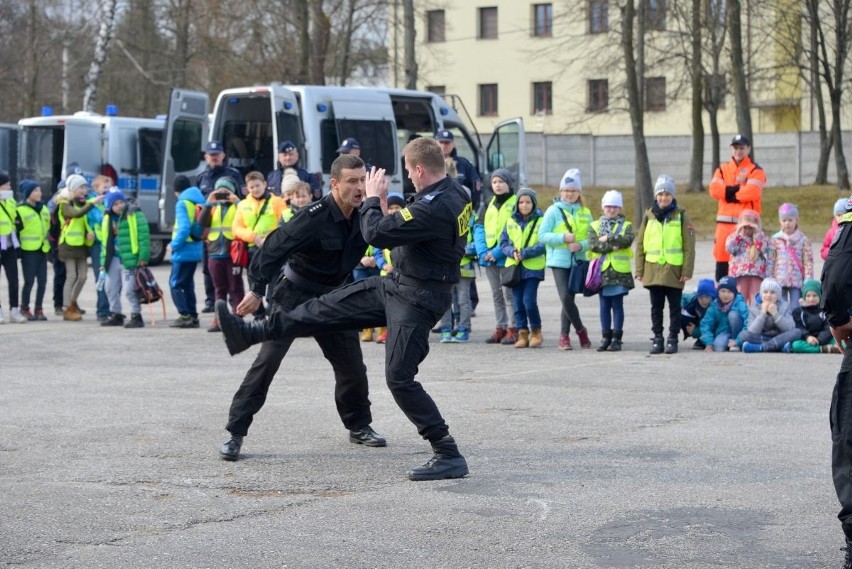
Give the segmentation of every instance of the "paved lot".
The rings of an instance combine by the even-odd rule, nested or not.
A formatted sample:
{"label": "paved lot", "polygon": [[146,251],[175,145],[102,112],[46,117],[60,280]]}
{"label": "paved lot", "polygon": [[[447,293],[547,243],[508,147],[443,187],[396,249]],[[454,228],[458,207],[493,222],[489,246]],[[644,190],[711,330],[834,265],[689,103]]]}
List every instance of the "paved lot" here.
{"label": "paved lot", "polygon": [[[405,470],[429,459],[428,448],[393,402],[382,380],[383,347],[363,345],[371,380],[374,426],[390,440],[387,449],[370,449],[349,444],[333,407],[331,370],[310,338],[296,341],[244,446],[244,460],[230,464],[217,459],[229,402],[256,350],[230,359],[219,336],[200,330],[172,330],[160,325],[139,330],[101,328],[93,321],[94,282],[88,283],[81,304],[91,310],[82,323],[51,322],[0,326],[0,564],[18,567],[484,568],[587,568],[610,567],[675,568],[816,568],[840,566],[842,535],[835,517],[838,507],[830,479],[827,411],[839,355],[707,354],[686,349],[674,356],[648,356],[648,296],[641,288],[627,297],[626,350],[619,354],[556,350],[558,303],[549,279],[540,293],[545,322],[543,350],[519,350],[482,344],[494,325],[488,301],[480,304],[470,345],[434,345],[418,376],[438,403],[469,462],[472,474],[464,480],[414,483],[405,479]],[[591,330],[597,329],[597,300],[583,299],[580,308]],[[710,243],[701,243],[697,276],[711,276]],[[168,266],[156,269],[161,284],[166,285]]]}

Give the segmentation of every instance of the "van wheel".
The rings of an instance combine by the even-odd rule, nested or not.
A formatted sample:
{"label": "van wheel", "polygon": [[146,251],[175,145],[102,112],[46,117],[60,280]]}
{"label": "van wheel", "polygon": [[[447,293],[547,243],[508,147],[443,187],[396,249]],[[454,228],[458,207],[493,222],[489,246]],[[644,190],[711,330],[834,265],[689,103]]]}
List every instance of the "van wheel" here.
{"label": "van wheel", "polygon": [[150,251],[149,266],[155,266],[161,264],[165,258],[167,241],[154,239],[150,242]]}

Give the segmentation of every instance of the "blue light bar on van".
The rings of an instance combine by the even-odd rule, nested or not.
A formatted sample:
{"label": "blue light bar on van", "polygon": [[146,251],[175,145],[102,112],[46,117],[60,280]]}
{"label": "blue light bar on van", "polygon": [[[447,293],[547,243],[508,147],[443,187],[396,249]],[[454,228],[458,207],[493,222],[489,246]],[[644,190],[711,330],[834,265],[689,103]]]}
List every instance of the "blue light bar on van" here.
{"label": "blue light bar on van", "polygon": [[447,116],[449,113],[449,109],[445,107],[441,107],[439,111],[442,117],[443,116]]}
{"label": "blue light bar on van", "polygon": [[53,108],[49,106],[43,106],[41,110],[41,116],[53,116],[54,112],[53,113]]}
{"label": "blue light bar on van", "polygon": [[106,116],[118,116],[118,106],[113,104],[109,104],[111,105],[106,105],[105,112]]}
{"label": "blue light bar on van", "polygon": [[239,98],[235,97],[232,97],[227,100],[228,105],[229,104],[235,104],[239,102]]}
{"label": "blue light bar on van", "polygon": [[328,107],[327,105],[322,103],[318,103],[316,106],[318,112],[326,112],[328,111]]}
{"label": "blue light bar on van", "polygon": [[283,108],[286,110],[290,110],[294,107],[293,106],[292,102],[288,101],[284,101],[283,104]]}

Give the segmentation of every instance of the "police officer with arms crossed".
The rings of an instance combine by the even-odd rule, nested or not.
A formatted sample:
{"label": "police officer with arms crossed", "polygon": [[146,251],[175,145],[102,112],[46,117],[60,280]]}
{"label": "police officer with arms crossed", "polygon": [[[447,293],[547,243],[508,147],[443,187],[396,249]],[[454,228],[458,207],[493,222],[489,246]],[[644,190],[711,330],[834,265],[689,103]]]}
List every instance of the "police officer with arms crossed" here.
{"label": "police officer with arms crossed", "polygon": [[[391,278],[370,277],[306,302],[290,312],[276,311],[267,321],[246,323],[229,314],[225,302],[216,305],[228,350],[235,354],[258,342],[295,335],[304,336],[387,325],[389,335],[386,348],[386,382],[398,405],[432,447],[435,455],[424,465],[408,471],[410,480],[433,480],[464,477],[468,472],[468,467],[434,401],[414,377],[419,365],[427,355],[430,331],[451,304],[452,285],[460,281],[460,260],[464,253],[472,206],[465,190],[445,173],[443,156],[435,140],[423,138],[410,142],[403,151],[406,168],[417,192],[405,209],[388,215],[383,212],[388,183],[383,169],[373,170],[366,177],[366,198],[361,208],[361,230],[367,242],[375,247],[390,248],[394,270]],[[345,269],[352,270],[355,261]]]}
{"label": "police officer with arms crossed", "polygon": [[832,439],[832,474],[837,495],[842,508],[838,515],[846,540],[846,554],[843,569],[852,569],[852,314],[852,237],[852,197],[847,201],[845,214],[841,218],[824,266],[821,279],[823,288],[822,307],[830,325],[832,333],[844,357],[834,387],[830,408],[830,423]]}
{"label": "police officer with arms crossed", "polygon": [[278,163],[276,169],[267,175],[267,180],[270,191],[276,195],[281,195],[282,191],[281,184],[288,169],[292,169],[300,181],[309,183],[311,187],[312,197],[312,201],[318,201],[322,196],[322,187],[319,178],[310,174],[308,171],[298,165],[300,155],[296,146],[292,141],[287,140],[280,143],[278,150]]}
{"label": "police officer with arms crossed", "polygon": [[[302,303],[340,286],[363,255],[367,245],[361,234],[359,210],[364,196],[365,169],[361,159],[353,156],[341,156],[334,161],[331,168],[331,192],[321,200],[303,209],[289,222],[268,235],[263,246],[253,258],[249,270],[253,287],[237,307],[237,314],[250,315],[258,309],[268,283],[275,286],[270,313],[291,310]],[[338,412],[345,427],[350,430],[350,442],[373,447],[383,447],[387,443],[370,426],[372,420],[368,395],[368,381],[357,331],[347,329],[314,337],[326,359],[331,363],[335,376],[335,399]],[[270,384],[296,335],[280,335],[263,343],[257,356],[233,398],[226,427],[232,436],[220,448],[220,457],[225,460],[238,460],[243,439],[255,415],[265,402]],[[229,313],[225,303],[224,312]]]}

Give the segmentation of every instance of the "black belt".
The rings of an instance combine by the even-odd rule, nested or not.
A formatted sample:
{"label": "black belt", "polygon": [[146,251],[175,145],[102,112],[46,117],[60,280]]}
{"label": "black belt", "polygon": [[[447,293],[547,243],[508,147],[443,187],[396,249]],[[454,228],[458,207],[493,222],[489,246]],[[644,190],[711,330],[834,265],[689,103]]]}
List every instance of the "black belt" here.
{"label": "black belt", "polygon": [[291,266],[287,263],[285,265],[283,270],[285,278],[294,284],[297,288],[310,293],[324,294],[333,290],[338,287],[322,284],[303,277],[293,270]]}
{"label": "black belt", "polygon": [[420,279],[399,274],[398,272],[394,271],[392,275],[393,280],[399,284],[405,285],[442,293],[449,293],[452,291],[453,283],[448,283],[431,280]]}

